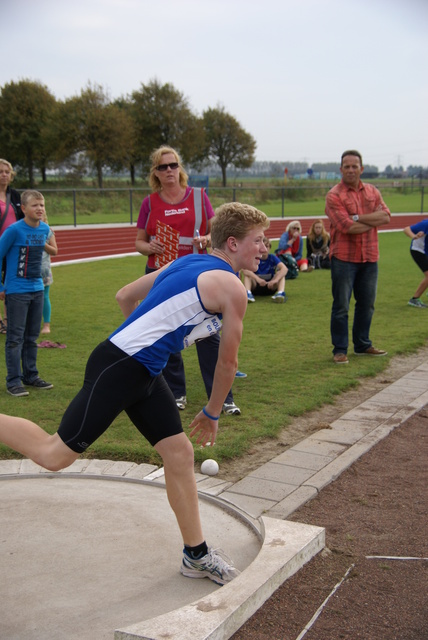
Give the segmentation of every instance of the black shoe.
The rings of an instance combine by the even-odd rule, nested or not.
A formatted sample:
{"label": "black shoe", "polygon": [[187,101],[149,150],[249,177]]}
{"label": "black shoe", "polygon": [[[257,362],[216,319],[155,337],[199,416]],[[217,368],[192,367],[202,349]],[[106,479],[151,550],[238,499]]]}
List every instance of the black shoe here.
{"label": "black shoe", "polygon": [[28,396],[29,392],[21,385],[20,385],[15,386],[10,388],[7,388],[7,393],[8,393],[13,396],[17,397],[21,397]]}
{"label": "black shoe", "polygon": [[28,382],[24,381],[24,385],[29,386],[40,389],[49,389],[53,388],[53,384],[50,383],[45,381],[40,378],[36,378],[33,382]]}

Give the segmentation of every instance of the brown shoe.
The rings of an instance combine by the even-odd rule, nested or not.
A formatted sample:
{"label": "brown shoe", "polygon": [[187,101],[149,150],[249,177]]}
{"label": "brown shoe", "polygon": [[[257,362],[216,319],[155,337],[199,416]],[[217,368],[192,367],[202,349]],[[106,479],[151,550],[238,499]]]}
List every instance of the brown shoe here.
{"label": "brown shoe", "polygon": [[355,355],[360,356],[368,355],[373,356],[384,356],[388,354],[385,350],[381,350],[372,346],[363,352],[355,352]]}
{"label": "brown shoe", "polygon": [[348,364],[349,362],[347,355],[344,353],[338,353],[334,354],[333,360],[335,364]]}

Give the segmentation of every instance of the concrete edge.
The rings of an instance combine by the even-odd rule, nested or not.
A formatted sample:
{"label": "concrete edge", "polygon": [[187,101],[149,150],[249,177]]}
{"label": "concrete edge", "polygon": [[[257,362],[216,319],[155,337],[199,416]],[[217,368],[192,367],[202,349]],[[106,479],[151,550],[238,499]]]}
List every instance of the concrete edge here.
{"label": "concrete edge", "polygon": [[228,638],[244,624],[262,605],[283,582],[295,573],[325,546],[325,530],[320,527],[262,517],[263,545],[257,557],[234,581],[220,588],[215,592],[181,608],[160,616],[115,631],[115,640],[192,640],[222,640]]}

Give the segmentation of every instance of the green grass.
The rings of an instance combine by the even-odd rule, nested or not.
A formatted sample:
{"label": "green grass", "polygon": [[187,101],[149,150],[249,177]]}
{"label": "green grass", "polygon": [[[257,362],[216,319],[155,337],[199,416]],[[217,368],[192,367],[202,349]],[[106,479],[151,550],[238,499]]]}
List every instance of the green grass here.
{"label": "green grass", "polygon": [[[239,368],[248,374],[247,379],[234,382],[235,401],[242,408],[242,417],[221,417],[215,457],[220,461],[244,455],[264,439],[273,438],[290,423],[291,418],[333,402],[336,396],[382,371],[392,356],[413,353],[427,342],[427,311],[411,308],[406,304],[422,277],[409,254],[409,242],[402,232],[380,234],[381,255],[378,294],[371,336],[374,344],[388,350],[386,358],[356,358],[351,353],[349,366],[337,367],[332,362],[329,327],[331,300],[329,271],[314,271],[287,282],[288,303],[275,306],[269,297],[259,299],[248,308],[244,323],[244,334],[239,357]],[[75,265],[55,267],[51,295],[53,312],[51,340],[66,343],[67,349],[39,349],[38,360],[40,375],[56,385],[52,391],[32,392],[28,398],[12,398],[0,389],[2,412],[26,417],[40,424],[50,433],[55,432],[65,408],[80,387],[87,358],[93,347],[108,336],[123,319],[113,296],[123,284],[140,276],[144,270],[144,258],[132,257]],[[132,460],[138,462],[160,462],[155,453],[123,413],[86,454],[91,457]],[[195,349],[191,348],[184,353],[187,382],[188,406],[181,415],[185,429],[206,401]],[[15,453],[0,444],[0,457],[16,457]],[[196,460],[200,461],[210,455],[205,450],[195,447]],[[0,375],[5,378],[4,359],[0,363]]]}

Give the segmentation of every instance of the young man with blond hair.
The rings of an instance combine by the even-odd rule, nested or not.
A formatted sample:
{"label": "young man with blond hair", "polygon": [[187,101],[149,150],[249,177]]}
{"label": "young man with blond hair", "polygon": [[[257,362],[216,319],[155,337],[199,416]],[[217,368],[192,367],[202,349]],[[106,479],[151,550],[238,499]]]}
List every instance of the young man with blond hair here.
{"label": "young man with blond hair", "polygon": [[207,577],[220,585],[230,581],[239,573],[234,566],[206,544],[200,520],[194,468],[193,446],[182,428],[179,411],[173,395],[161,374],[171,354],[222,329],[220,345],[212,392],[206,405],[197,414],[190,425],[190,437],[195,438],[198,445],[214,445],[224,400],[234,380],[247,302],[246,289],[236,275],[241,269],[257,270],[262,255],[266,250],[263,243],[264,231],[269,225],[267,215],[248,205],[232,203],[219,207],[212,225],[212,254],[184,256],[126,286],[118,292],[117,299],[126,319],[122,325],[94,350],[88,360],[83,387],[66,410],[57,433],[49,435],[36,424],[22,418],[0,415],[0,441],[48,469],[56,471],[70,465],[106,430],[121,411],[126,411],[131,421],[162,457],[168,498],[177,519],[184,545],[181,573],[192,578]]}

